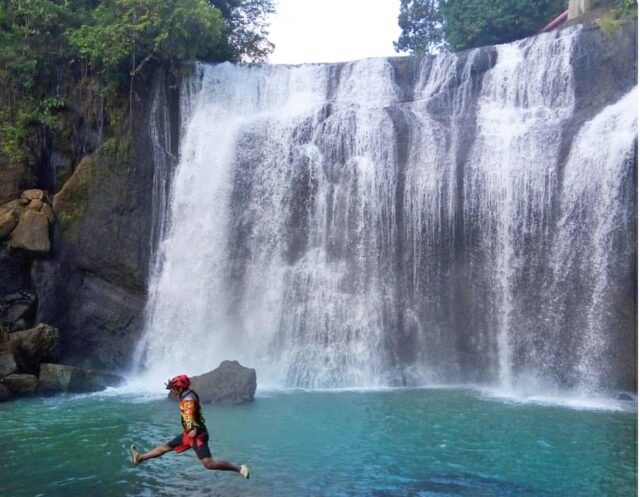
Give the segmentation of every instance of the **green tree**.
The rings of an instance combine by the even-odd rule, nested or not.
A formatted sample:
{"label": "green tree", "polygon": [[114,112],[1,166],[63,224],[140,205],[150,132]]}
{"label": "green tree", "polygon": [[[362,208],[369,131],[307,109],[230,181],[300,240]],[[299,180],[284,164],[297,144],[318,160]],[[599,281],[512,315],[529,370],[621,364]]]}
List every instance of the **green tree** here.
{"label": "green tree", "polygon": [[209,4],[221,11],[228,35],[226,41],[226,49],[228,58],[237,61],[265,61],[269,54],[273,52],[274,46],[268,39],[268,17],[275,12],[274,0],[209,0]]}
{"label": "green tree", "polygon": [[0,105],[0,147],[13,163],[25,162],[29,140],[33,138],[32,127],[42,124],[49,126],[54,124],[56,111],[65,105],[62,101],[52,99],[46,87],[59,81],[60,63],[68,53],[68,47],[63,35],[64,26],[73,25],[79,21],[76,15],[65,3],[53,2],[49,0],[0,1]]}
{"label": "green tree", "polygon": [[91,112],[101,127],[106,112],[108,132],[113,132],[131,108],[134,78],[152,61],[167,63],[196,59],[211,61],[263,60],[274,48],[267,38],[267,18],[274,11],[273,0],[1,0],[0,5],[0,149],[15,163],[36,163],[38,157],[28,157],[29,152],[39,148],[38,137],[57,133],[62,140],[70,135],[71,124],[64,111],[70,109],[64,99],[81,100],[83,106],[93,105]]}
{"label": "green tree", "polygon": [[515,0],[506,2],[502,0],[449,0],[442,3],[443,14],[446,20],[445,33],[446,38],[452,50],[461,50],[480,46],[506,43],[535,34],[568,7],[566,0]]}
{"label": "green tree", "polygon": [[398,23],[402,31],[398,40],[394,42],[394,49],[399,52],[408,52],[415,55],[429,53],[436,53],[447,49],[444,33],[444,18],[438,0],[401,0]]}
{"label": "green tree", "polygon": [[415,54],[435,52],[445,49],[457,51],[482,46],[509,42],[535,34],[547,23],[568,8],[565,0],[402,0],[399,21],[402,32],[396,46],[397,51],[405,51]]}
{"label": "green tree", "polygon": [[182,60],[197,59],[214,60],[222,54],[224,24],[219,10],[210,8],[205,0],[105,0],[92,12],[88,23],[77,28],[67,29],[66,34],[71,46],[80,57],[90,62],[96,70],[102,70],[110,73],[121,72],[123,67],[129,67],[129,75],[135,75],[150,59],[171,60]]}

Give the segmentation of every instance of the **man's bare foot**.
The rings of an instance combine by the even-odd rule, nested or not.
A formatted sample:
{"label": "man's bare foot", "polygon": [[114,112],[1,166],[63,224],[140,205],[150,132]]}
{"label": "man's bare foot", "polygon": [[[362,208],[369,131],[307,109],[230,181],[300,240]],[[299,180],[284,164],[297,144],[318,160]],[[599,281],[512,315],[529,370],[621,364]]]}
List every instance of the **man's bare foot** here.
{"label": "man's bare foot", "polygon": [[140,455],[137,450],[134,444],[130,446],[131,462],[135,465],[139,464],[139,457]]}
{"label": "man's bare foot", "polygon": [[245,479],[249,479],[250,477],[250,471],[247,465],[241,465],[240,469],[240,473]]}

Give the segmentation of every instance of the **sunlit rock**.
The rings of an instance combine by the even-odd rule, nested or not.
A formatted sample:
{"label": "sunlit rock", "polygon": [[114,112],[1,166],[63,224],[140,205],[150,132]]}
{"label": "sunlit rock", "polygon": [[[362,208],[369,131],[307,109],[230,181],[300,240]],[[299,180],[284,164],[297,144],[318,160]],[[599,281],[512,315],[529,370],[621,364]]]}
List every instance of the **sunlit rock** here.
{"label": "sunlit rock", "polygon": [[21,249],[40,254],[44,254],[49,252],[51,247],[49,236],[49,221],[46,215],[38,211],[32,210],[26,210],[21,216],[17,226],[16,226],[11,235],[11,247],[15,249]]}

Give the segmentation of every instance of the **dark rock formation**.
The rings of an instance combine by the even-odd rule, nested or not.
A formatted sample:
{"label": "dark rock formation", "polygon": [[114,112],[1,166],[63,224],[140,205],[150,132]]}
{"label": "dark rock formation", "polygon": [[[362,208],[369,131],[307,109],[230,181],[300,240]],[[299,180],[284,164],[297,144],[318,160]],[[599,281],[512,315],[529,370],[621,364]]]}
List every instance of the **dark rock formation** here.
{"label": "dark rock formation", "polygon": [[40,364],[45,361],[55,360],[58,352],[59,336],[58,329],[42,323],[32,329],[17,332],[10,334],[10,348],[20,371],[25,372],[36,373]]}
{"label": "dark rock formation", "polygon": [[4,402],[12,399],[13,397],[13,393],[4,385],[0,382],[0,402]]}
{"label": "dark rock formation", "polygon": [[0,382],[9,390],[14,394],[19,395],[31,394],[36,392],[38,381],[37,376],[30,374],[11,374],[0,379]]}
{"label": "dark rock formation", "polygon": [[11,351],[7,349],[0,348],[0,377],[7,376],[17,371],[17,365],[14,357]]}
{"label": "dark rock formation", "polygon": [[234,405],[249,402],[253,400],[257,385],[256,378],[256,373],[254,369],[244,367],[237,361],[223,361],[217,369],[199,376],[192,377],[192,388],[197,392],[202,403],[212,403],[222,405]]}
{"label": "dark rock formation", "polygon": [[37,300],[35,294],[28,291],[24,290],[5,295],[3,299],[0,298],[0,319],[5,327],[10,331],[24,330],[32,324],[35,316]]}
{"label": "dark rock formation", "polygon": [[154,78],[139,78],[136,93],[142,96],[134,110],[133,139],[123,136],[111,138],[91,154],[82,159],[53,201],[57,222],[54,257],[37,260],[33,270],[33,283],[38,295],[38,321],[48,322],[61,329],[61,351],[64,362],[78,366],[110,370],[128,365],[136,342],[141,332],[152,246],[151,242],[154,206],[152,202],[155,166],[158,144],[151,139],[148,126],[157,118],[152,111],[154,98],[159,94],[173,94],[161,110],[172,115],[164,123],[175,128],[159,134],[177,136],[177,91],[171,88],[172,77],[163,69],[158,69]]}
{"label": "dark rock formation", "polygon": [[38,391],[45,393],[64,392],[73,392],[78,393],[93,392],[103,390],[109,387],[114,387],[122,385],[125,381],[122,377],[114,374],[84,369],[58,364],[44,363],[40,365],[40,371],[38,379]]}

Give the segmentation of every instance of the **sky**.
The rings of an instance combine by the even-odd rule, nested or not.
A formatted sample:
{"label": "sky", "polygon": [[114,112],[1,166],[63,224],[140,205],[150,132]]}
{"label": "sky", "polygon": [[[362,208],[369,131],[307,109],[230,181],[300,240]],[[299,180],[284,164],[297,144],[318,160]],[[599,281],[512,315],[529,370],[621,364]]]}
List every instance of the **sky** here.
{"label": "sky", "polygon": [[401,0],[275,0],[276,14],[271,20],[268,38],[277,46],[269,58],[269,62],[275,64],[293,64],[323,62],[340,62],[367,58],[400,55],[394,51],[392,42],[398,39],[400,31],[397,21]]}

